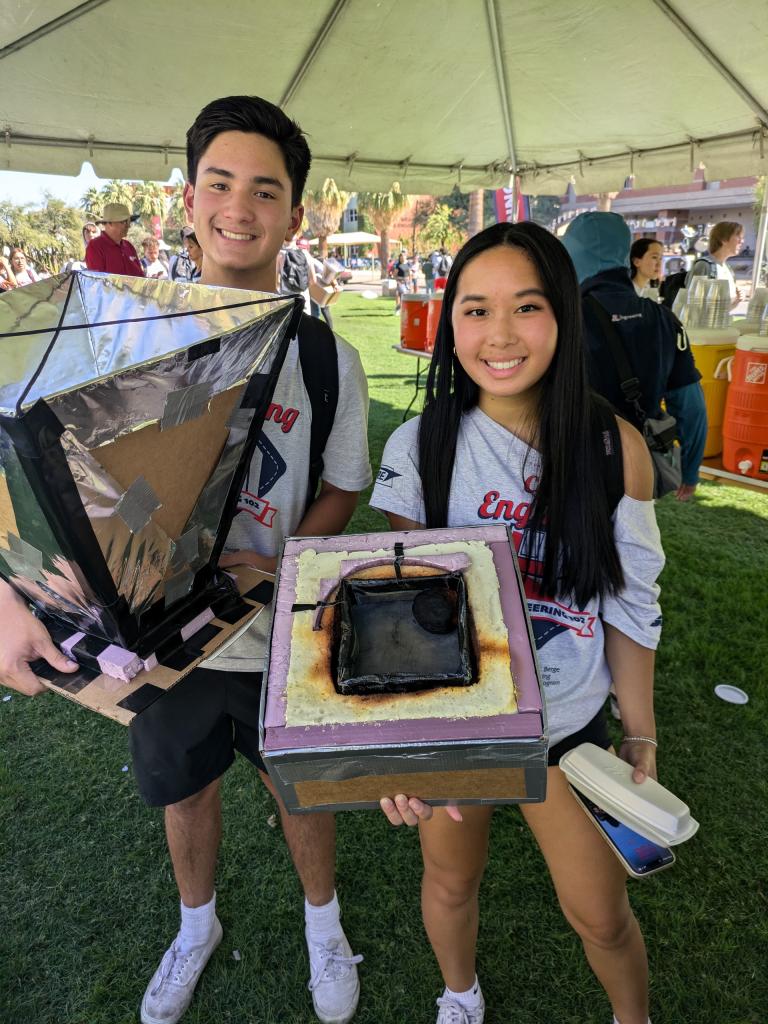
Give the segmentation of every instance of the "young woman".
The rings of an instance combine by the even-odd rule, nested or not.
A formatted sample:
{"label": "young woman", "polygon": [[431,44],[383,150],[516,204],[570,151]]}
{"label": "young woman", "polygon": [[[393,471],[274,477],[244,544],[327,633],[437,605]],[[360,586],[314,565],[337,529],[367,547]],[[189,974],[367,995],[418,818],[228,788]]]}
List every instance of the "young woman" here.
{"label": "young woman", "polygon": [[658,287],[662,272],[663,247],[661,242],[648,238],[638,238],[632,245],[630,251],[630,276],[636,291],[641,294],[643,289],[649,287]]}
{"label": "young woman", "polygon": [[23,286],[37,281],[41,278],[28,264],[26,256],[24,252],[21,248],[12,248],[10,254],[9,261],[18,286]]}
{"label": "young woman", "polygon": [[[612,415],[588,389],[581,335],[579,291],[574,269],[562,243],[534,223],[494,225],[465,244],[449,273],[423,416],[407,422],[390,437],[382,459],[387,483],[376,486],[370,503],[386,513],[394,529],[470,525],[486,521],[490,496],[502,497],[504,508],[526,509],[512,524],[529,598],[535,596],[532,618],[546,694],[551,743],[546,802],[519,808],[544,854],[564,914],[581,939],[588,961],[606,991],[619,1024],[648,1024],[647,963],[643,939],[626,897],[624,870],[571,795],[557,763],[563,752],[587,740],[610,747],[601,708],[614,681],[626,736],[618,754],[634,766],[634,782],[655,775],[655,728],[652,697],[654,652],[661,633],[656,580],[664,561],[652,503],[653,471],[641,434]],[[475,970],[479,888],[486,860],[491,808],[472,806],[435,812],[414,794],[394,794],[381,805],[391,824],[419,825],[424,862],[422,904],[425,926],[447,986],[439,1004],[438,1024],[481,1024],[485,1009]],[[557,629],[541,610],[554,601],[590,618],[591,630]]]}

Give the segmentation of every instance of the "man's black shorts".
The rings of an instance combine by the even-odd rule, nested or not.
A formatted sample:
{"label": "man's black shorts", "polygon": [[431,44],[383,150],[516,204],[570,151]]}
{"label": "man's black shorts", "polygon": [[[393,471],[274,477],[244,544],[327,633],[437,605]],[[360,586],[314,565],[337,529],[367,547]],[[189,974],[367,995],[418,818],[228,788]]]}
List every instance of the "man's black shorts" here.
{"label": "man's black shorts", "polygon": [[134,719],[129,729],[134,771],[141,796],[149,806],[166,806],[194,795],[225,772],[233,762],[235,750],[239,751],[261,770],[266,771],[258,747],[258,723],[262,673],[217,671],[198,667]]}

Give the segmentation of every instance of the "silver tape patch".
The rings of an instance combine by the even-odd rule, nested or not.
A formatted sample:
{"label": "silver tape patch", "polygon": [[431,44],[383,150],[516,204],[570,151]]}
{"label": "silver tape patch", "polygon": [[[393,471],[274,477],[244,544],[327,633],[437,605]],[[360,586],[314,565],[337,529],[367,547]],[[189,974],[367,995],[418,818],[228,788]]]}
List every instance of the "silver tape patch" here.
{"label": "silver tape patch", "polygon": [[115,507],[116,514],[121,518],[132,534],[140,532],[150,521],[153,513],[163,505],[149,484],[143,477],[138,477],[118,501]]}
{"label": "silver tape patch", "polygon": [[171,565],[175,570],[183,565],[188,565],[192,563],[197,559],[199,552],[199,531],[196,527],[189,530],[175,542]]}
{"label": "silver tape patch", "polygon": [[194,573],[187,567],[166,581],[164,585],[165,601],[166,608],[173,604],[188,594],[194,581]]}
{"label": "silver tape patch", "polygon": [[205,381],[182,388],[178,388],[168,393],[165,400],[163,415],[160,424],[160,429],[164,430],[174,427],[201,416],[206,410],[211,397],[211,382]]}

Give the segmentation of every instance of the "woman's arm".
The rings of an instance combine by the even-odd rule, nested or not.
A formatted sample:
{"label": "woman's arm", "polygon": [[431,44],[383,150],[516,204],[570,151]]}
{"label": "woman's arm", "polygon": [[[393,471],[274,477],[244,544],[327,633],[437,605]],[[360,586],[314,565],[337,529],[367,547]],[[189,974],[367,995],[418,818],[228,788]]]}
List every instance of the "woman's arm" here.
{"label": "woman's arm", "polygon": [[[605,652],[621,713],[621,718],[625,736],[640,736],[655,740],[656,734],[653,704],[653,688],[655,651],[638,643],[604,620]],[[644,440],[638,431],[625,420],[617,419],[622,443],[625,494],[639,501],[651,501],[653,496],[654,476],[651,458]],[[634,766],[633,781],[640,783],[647,775],[656,778],[656,747],[651,743],[641,741],[625,742],[620,747],[620,756]]]}

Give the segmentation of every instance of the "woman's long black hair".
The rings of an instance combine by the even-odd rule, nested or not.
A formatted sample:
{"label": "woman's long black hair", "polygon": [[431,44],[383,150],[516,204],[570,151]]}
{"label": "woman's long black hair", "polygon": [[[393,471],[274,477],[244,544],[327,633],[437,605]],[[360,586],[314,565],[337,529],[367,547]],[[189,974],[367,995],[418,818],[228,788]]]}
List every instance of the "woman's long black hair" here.
{"label": "woman's long black hair", "polygon": [[455,357],[452,312],[458,281],[465,266],[480,253],[501,245],[523,250],[535,267],[559,328],[554,357],[539,386],[534,444],[541,456],[540,482],[532,504],[527,528],[530,539],[544,535],[543,572],[533,577],[546,595],[575,598],[582,608],[593,596],[616,591],[624,582],[613,533],[605,475],[604,404],[589,388],[583,344],[580,293],[574,267],[564,246],[552,234],[532,222],[492,225],[469,240],[456,256],[447,281],[434,351],[427,379],[425,404],[419,432],[419,462],[428,528],[447,526],[448,503],[461,416],[477,404],[479,390]]}

